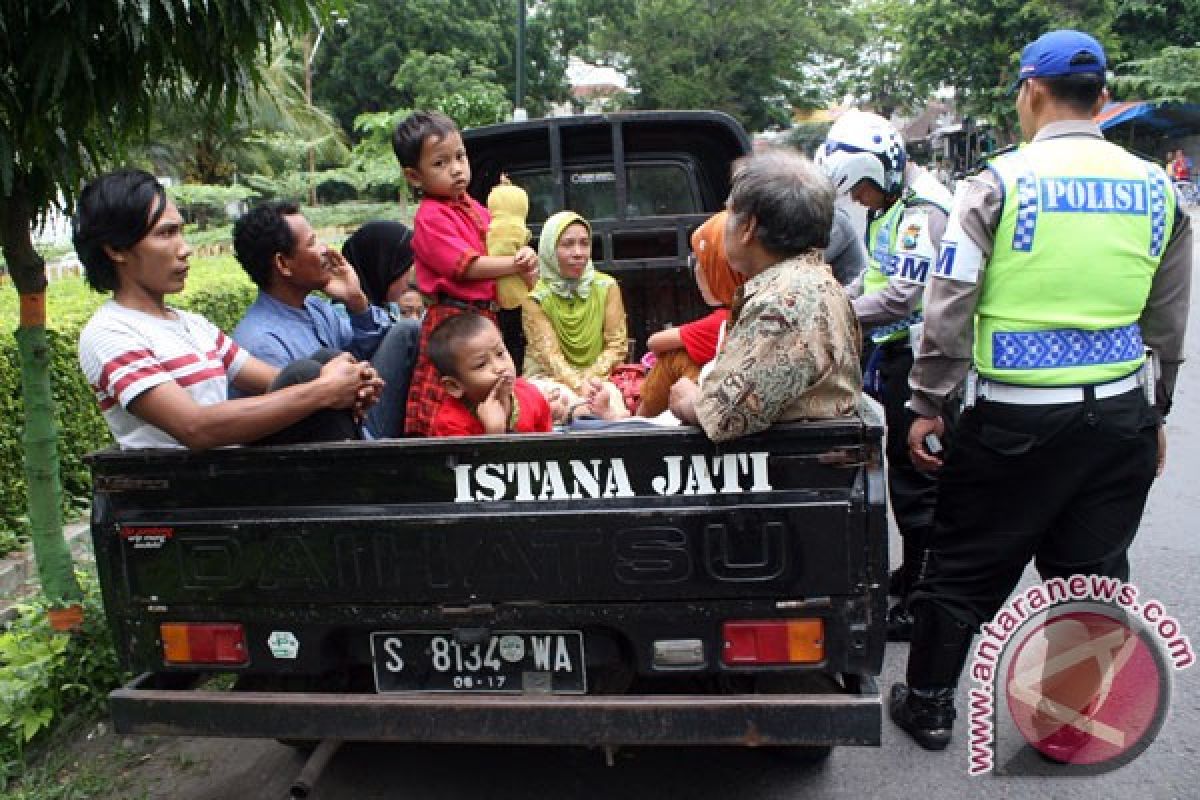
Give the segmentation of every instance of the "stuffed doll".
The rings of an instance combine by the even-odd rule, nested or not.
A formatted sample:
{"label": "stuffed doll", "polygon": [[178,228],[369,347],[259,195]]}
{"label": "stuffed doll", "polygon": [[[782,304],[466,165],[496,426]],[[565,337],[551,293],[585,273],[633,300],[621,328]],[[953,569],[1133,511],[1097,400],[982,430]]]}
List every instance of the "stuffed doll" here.
{"label": "stuffed doll", "polygon": [[[531,239],[531,233],[525,225],[528,212],[528,196],[525,190],[513,184],[502,174],[498,185],[492,189],[487,198],[487,205],[492,217],[486,239],[488,256],[512,256]],[[528,294],[528,288],[522,276],[514,274],[497,278],[497,301],[502,309],[515,309]]]}

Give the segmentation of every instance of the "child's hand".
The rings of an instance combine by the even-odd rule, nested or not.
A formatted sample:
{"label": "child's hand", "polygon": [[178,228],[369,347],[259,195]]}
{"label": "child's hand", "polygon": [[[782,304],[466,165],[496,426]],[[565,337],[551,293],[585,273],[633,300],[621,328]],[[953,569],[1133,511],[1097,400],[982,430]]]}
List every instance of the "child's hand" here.
{"label": "child's hand", "polygon": [[564,423],[569,412],[567,399],[560,386],[553,386],[544,392],[544,397],[551,411],[552,420],[556,423]]}
{"label": "child's hand", "polygon": [[506,376],[499,379],[493,386],[486,398],[477,405],[475,412],[477,417],[483,425],[486,433],[492,434],[505,433],[512,407],[512,392],[515,378],[511,376]]}
{"label": "child's hand", "polygon": [[528,245],[520,247],[514,256],[514,266],[530,290],[535,286],[539,277],[539,265],[536,252]]}
{"label": "child's hand", "polygon": [[532,269],[536,269],[538,265],[538,259],[536,251],[528,245],[524,245],[518,249],[514,257],[514,263],[520,270],[525,271]]}

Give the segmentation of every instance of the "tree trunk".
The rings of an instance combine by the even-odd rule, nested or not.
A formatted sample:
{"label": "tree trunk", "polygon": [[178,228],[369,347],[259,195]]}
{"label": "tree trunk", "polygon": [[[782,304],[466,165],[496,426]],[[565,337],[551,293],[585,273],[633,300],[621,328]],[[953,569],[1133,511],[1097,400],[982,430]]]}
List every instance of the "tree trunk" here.
{"label": "tree trunk", "polygon": [[21,367],[25,422],[23,439],[28,512],[33,546],[43,592],[54,607],[63,608],[79,605],[82,592],[74,574],[71,556],[63,536],[61,509],[62,492],[57,449],[57,435],[50,369],[50,350],[45,327],[46,278],[44,261],[34,248],[30,232],[33,214],[28,201],[18,185],[14,185],[12,195],[5,204],[0,241],[14,283],[20,295],[20,321],[16,336]]}

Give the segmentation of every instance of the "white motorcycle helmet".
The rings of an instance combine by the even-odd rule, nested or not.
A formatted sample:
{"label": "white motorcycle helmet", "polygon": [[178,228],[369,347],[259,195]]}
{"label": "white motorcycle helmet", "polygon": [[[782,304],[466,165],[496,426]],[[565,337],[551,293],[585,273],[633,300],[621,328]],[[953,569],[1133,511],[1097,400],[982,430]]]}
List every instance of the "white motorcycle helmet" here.
{"label": "white motorcycle helmet", "polygon": [[826,173],[839,193],[848,193],[862,180],[869,180],[886,195],[894,196],[902,192],[906,153],[902,138],[886,120],[874,113],[851,110],[842,115],[831,127],[824,143],[818,148],[815,161]]}

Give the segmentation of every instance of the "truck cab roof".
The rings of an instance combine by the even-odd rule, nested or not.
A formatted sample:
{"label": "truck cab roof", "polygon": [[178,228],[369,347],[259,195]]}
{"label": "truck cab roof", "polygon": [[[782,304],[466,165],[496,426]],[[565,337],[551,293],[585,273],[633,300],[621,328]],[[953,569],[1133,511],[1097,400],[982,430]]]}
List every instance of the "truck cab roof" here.
{"label": "truck cab roof", "polygon": [[[550,118],[500,124],[467,130],[462,134],[473,164],[469,192],[482,203],[503,174],[528,192],[530,208],[527,224],[534,234],[534,248],[543,222],[557,210],[574,210],[590,222],[593,232],[593,264],[619,281],[627,312],[629,336],[641,347],[651,332],[699,318],[710,311],[702,302],[687,265],[690,234],[710,215],[722,209],[729,192],[731,163],[751,151],[751,141],[737,121],[721,111],[647,111]],[[501,322],[515,356],[524,351],[516,324]]]}

